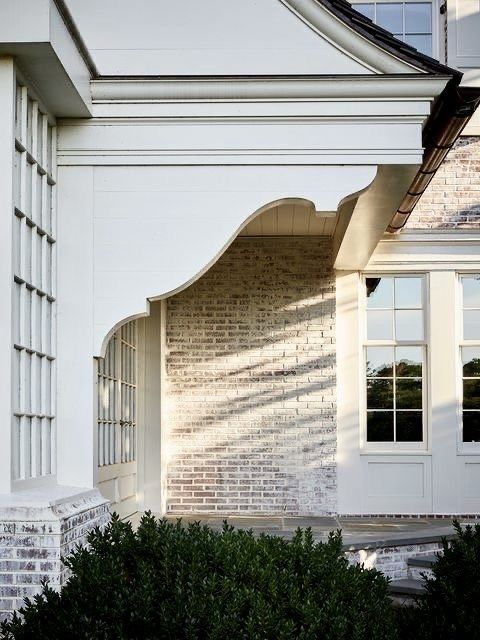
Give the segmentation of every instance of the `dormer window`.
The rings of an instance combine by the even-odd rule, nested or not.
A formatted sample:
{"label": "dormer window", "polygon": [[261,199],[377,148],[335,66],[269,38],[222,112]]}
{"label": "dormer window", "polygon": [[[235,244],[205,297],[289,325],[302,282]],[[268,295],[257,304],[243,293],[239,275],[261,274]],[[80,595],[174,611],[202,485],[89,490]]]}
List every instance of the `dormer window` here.
{"label": "dormer window", "polygon": [[390,32],[397,38],[412,46],[422,53],[430,56],[437,57],[435,50],[433,33],[432,2],[417,2],[408,0],[404,2],[353,2],[354,8],[380,26]]}

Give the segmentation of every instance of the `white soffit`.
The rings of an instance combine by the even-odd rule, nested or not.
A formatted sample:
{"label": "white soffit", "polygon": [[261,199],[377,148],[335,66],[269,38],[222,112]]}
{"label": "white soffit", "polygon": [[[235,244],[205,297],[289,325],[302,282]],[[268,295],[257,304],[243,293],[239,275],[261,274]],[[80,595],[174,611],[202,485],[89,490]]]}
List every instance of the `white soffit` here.
{"label": "white soffit", "polygon": [[68,0],[67,4],[101,75],[144,75],[165,76],[314,74],[343,75],[386,73],[415,73],[419,70],[385,51],[357,33],[315,0],[184,0],[140,0],[135,3],[125,0]]}
{"label": "white soffit", "polygon": [[318,214],[313,207],[302,204],[283,204],[268,209],[254,218],[240,231],[239,236],[253,237],[264,236],[329,236],[333,235],[337,221],[336,212]]}

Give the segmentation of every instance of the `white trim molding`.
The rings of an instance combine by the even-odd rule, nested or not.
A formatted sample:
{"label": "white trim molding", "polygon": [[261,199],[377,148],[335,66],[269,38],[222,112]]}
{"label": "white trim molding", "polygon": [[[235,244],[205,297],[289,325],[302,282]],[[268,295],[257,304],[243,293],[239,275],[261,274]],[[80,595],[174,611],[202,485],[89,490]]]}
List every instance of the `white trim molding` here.
{"label": "white trim molding", "polygon": [[373,75],[339,76],[286,76],[203,78],[101,78],[91,82],[92,99],[94,103],[107,102],[169,102],[201,101],[218,102],[226,101],[295,100],[367,99],[431,99],[439,95],[449,80],[448,76],[428,76],[418,74],[410,76],[377,76]]}

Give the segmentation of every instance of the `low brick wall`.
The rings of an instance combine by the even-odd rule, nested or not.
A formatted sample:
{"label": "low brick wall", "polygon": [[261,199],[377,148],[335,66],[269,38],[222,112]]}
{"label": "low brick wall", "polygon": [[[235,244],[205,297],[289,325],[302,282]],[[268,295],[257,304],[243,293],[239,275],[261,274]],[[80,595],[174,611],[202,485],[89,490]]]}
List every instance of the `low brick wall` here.
{"label": "low brick wall", "polygon": [[392,579],[403,579],[409,576],[407,561],[411,557],[431,556],[443,549],[442,543],[439,541],[411,544],[382,547],[383,546],[362,549],[346,550],[345,554],[350,563],[360,563],[369,569],[374,568],[380,571],[386,576]]}
{"label": "low brick wall", "polygon": [[4,618],[23,605],[23,599],[34,595],[41,590],[41,580],[48,580],[53,587],[60,588],[68,577],[67,571],[60,559],[68,554],[80,543],[84,543],[87,533],[97,526],[103,527],[109,520],[108,504],[96,490],[50,506],[33,506],[13,505],[0,507],[0,619]]}
{"label": "low brick wall", "polygon": [[326,237],[278,237],[274,238],[238,238],[212,268],[188,289],[168,299],[167,314],[167,387],[166,441],[168,445],[168,514],[192,513],[327,515],[336,513],[336,470],[335,285],[331,255],[331,239]]}

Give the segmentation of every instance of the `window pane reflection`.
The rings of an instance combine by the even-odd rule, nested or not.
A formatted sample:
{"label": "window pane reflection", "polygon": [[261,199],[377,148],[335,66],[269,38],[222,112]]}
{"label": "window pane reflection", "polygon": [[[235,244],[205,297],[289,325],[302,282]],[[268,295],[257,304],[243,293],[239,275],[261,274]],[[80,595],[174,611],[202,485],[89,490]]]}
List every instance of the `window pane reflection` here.
{"label": "window pane reflection", "polygon": [[463,293],[463,306],[466,308],[475,308],[480,309],[480,276],[476,276],[472,277],[462,277]]}
{"label": "window pane reflection", "polygon": [[395,331],[397,340],[423,340],[424,335],[423,328],[423,314],[421,310],[400,310],[395,312]]}
{"label": "window pane reflection", "polygon": [[462,353],[463,375],[466,377],[480,377],[480,347],[462,347]]}
{"label": "window pane reflection", "polygon": [[372,310],[368,312],[367,325],[367,336],[369,340],[389,340],[393,339],[393,311],[389,310]]}
{"label": "window pane reflection", "polygon": [[463,442],[480,442],[480,412],[472,411],[474,412],[467,411],[463,411]]}
{"label": "window pane reflection", "polygon": [[394,433],[393,412],[381,411],[369,411],[367,414],[367,440],[370,442],[386,442],[393,441],[394,437]]}
{"label": "window pane reflection", "polygon": [[358,3],[360,4],[355,4],[354,8],[368,18],[373,21],[374,21],[374,16],[375,12],[373,3]]}
{"label": "window pane reflection", "polygon": [[407,34],[427,34],[432,32],[432,8],[431,3],[405,3],[405,30]]}
{"label": "window pane reflection", "polygon": [[400,377],[422,377],[422,347],[398,347],[395,349],[396,359],[396,375]]}
{"label": "window pane reflection", "polygon": [[432,49],[432,37],[429,35],[409,35],[407,34],[404,39],[405,42],[416,49],[420,52],[426,55],[431,55]]}
{"label": "window pane reflection", "polygon": [[393,409],[393,380],[383,379],[371,379],[367,381],[367,409]]}
{"label": "window pane reflection", "polygon": [[367,308],[382,308],[386,309],[393,308],[393,279],[389,278],[366,278],[367,300]]}
{"label": "window pane reflection", "polygon": [[400,3],[377,3],[377,9],[376,20],[377,24],[394,34],[403,34],[403,5]]}
{"label": "window pane reflection", "polygon": [[409,379],[396,379],[396,409],[422,409],[422,380],[413,378]]}
{"label": "window pane reflection", "polygon": [[419,411],[401,411],[396,413],[396,439],[400,442],[420,442],[423,440],[422,413]]}
{"label": "window pane reflection", "polygon": [[472,379],[466,379],[463,383],[463,409],[473,409],[480,410],[480,380]]}
{"label": "window pane reflection", "polygon": [[464,340],[480,340],[480,310],[464,310],[464,321],[463,325],[464,333]]}
{"label": "window pane reflection", "polygon": [[393,347],[367,347],[366,365],[367,377],[393,377]]}
{"label": "window pane reflection", "polygon": [[395,278],[395,308],[405,308],[409,309],[414,308],[422,308],[422,278]]}

